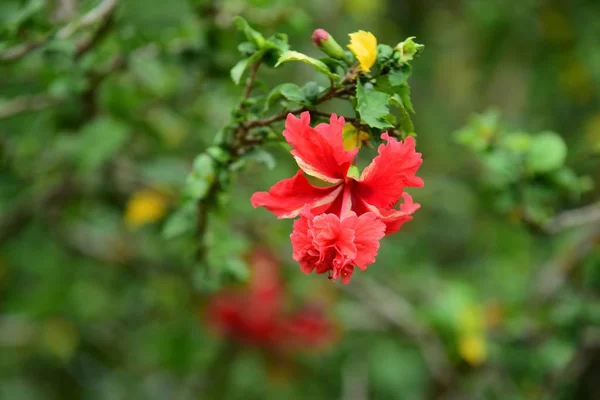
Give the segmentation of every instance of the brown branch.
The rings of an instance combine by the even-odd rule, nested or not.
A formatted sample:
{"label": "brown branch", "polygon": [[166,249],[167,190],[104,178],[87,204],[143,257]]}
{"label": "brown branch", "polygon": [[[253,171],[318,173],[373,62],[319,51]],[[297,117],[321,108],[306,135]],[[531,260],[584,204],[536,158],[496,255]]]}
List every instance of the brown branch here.
{"label": "brown branch", "polygon": [[262,59],[260,59],[253,64],[250,70],[246,85],[243,92],[242,97],[242,101],[240,107],[242,110],[246,108],[246,104],[245,103],[248,99],[255,83],[258,71],[262,63]]}
{"label": "brown branch", "polygon": [[354,297],[373,312],[401,331],[418,345],[429,370],[437,384],[438,390],[443,391],[447,390],[453,381],[455,374],[450,361],[447,356],[441,340],[437,337],[433,331],[418,323],[418,318],[411,304],[395,292],[371,281],[357,279],[349,286],[341,286],[345,291]]}
{"label": "brown branch", "polygon": [[86,27],[90,26],[103,19],[109,17],[118,4],[118,0],[103,0],[99,5],[82,16],[79,20],[71,22],[59,30],[57,34],[57,38],[64,39],[68,38],[79,30]]}
{"label": "brown branch", "polygon": [[[317,112],[311,107],[306,106],[294,110],[288,111],[283,111],[270,117],[259,119],[249,121],[242,125],[243,128],[247,130],[258,127],[264,127],[283,120],[287,117],[288,114],[299,114],[305,111]],[[324,96],[320,98],[315,102],[315,106],[332,99],[339,97],[343,95],[352,93],[353,88],[345,88],[337,90],[333,88],[328,92]]]}
{"label": "brown branch", "polygon": [[573,382],[584,373],[586,368],[588,368],[591,361],[595,354],[600,351],[600,333],[597,329],[591,328],[583,329],[583,333],[581,342],[578,348],[573,354],[570,360],[561,368],[553,372],[548,382],[544,387],[543,395],[538,398],[552,400],[563,383],[568,382]]}
{"label": "brown branch", "polygon": [[83,28],[90,26],[101,20],[111,16],[118,3],[118,0],[103,0],[99,5],[85,14],[78,20],[70,22],[62,28],[54,35],[49,35],[41,39],[37,39],[30,42],[19,44],[4,51],[0,56],[0,61],[7,62],[15,61],[42,46],[55,37],[61,39],[67,39]]}
{"label": "brown branch", "polygon": [[568,247],[566,251],[562,249],[548,261],[540,267],[538,274],[535,278],[536,284],[533,294],[535,298],[535,303],[548,301],[555,296],[573,270],[593,249],[596,243],[600,238],[600,222],[581,233]]}
{"label": "brown branch", "polygon": [[30,42],[19,44],[8,49],[3,52],[0,56],[0,61],[8,62],[16,60],[22,57],[38,48],[47,42],[48,37],[41,39],[37,39]]}
{"label": "brown branch", "polygon": [[[21,113],[33,111],[39,111],[62,103],[65,98],[42,93],[39,94],[20,96],[6,102],[0,106],[0,120],[8,118]],[[110,73],[125,66],[125,59],[122,57],[117,57],[112,60],[104,67],[98,71],[94,71],[90,72],[89,77],[91,81],[90,88],[96,88],[103,79]],[[89,88],[88,91],[84,92],[83,97],[91,90]]]}
{"label": "brown branch", "polygon": [[76,60],[80,58],[102,41],[109,31],[113,24],[114,20],[113,15],[109,14],[107,18],[103,19],[99,27],[90,39],[78,43],[75,55]]}
{"label": "brown branch", "polygon": [[[338,115],[338,117],[342,117],[346,120],[344,121],[351,123],[355,125],[359,125],[359,126],[363,125],[358,118],[345,116],[341,115]],[[309,112],[313,115],[320,116],[329,119],[331,115],[331,113],[322,112],[317,110],[312,110]]]}
{"label": "brown branch", "polygon": [[579,208],[562,212],[551,219],[542,227],[546,232],[553,233],[557,233],[567,229],[596,223],[600,224],[600,201],[592,204]]}
{"label": "brown branch", "polygon": [[5,103],[0,108],[0,120],[5,119],[24,112],[31,111],[38,111],[61,103],[64,99],[60,97],[41,93],[43,94],[38,94],[26,96],[19,96]]}

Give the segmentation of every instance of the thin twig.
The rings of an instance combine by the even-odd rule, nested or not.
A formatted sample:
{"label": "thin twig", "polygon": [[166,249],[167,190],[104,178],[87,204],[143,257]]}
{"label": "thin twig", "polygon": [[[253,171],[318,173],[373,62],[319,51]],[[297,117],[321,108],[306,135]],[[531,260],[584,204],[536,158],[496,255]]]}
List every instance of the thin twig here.
{"label": "thin twig", "polygon": [[[339,115],[338,116],[338,117],[342,117],[346,120],[345,121],[350,123],[355,124],[361,125],[360,121],[358,118]],[[315,110],[311,110],[310,113],[313,115],[320,116],[329,119],[332,113],[328,113]]]}
{"label": "thin twig", "polygon": [[33,51],[41,46],[46,43],[49,37],[44,37],[46,38],[38,39],[25,43],[19,44],[8,49],[3,52],[0,56],[0,61],[6,61],[4,62],[12,61],[16,60]]}
{"label": "thin twig", "polygon": [[4,51],[0,56],[0,61],[7,62],[14,61],[24,56],[45,44],[50,40],[55,37],[62,39],[67,39],[81,29],[92,25],[101,20],[110,16],[118,4],[118,0],[103,0],[99,5],[85,14],[78,20],[70,22],[62,28],[54,35],[48,35],[43,38],[34,40],[30,42],[19,44]]}
{"label": "thin twig", "polygon": [[92,25],[104,18],[109,16],[116,7],[118,3],[118,0],[103,0],[99,5],[82,16],[79,20],[71,22],[59,30],[57,34],[57,38],[64,39],[68,38],[81,29]]}
{"label": "thin twig", "polygon": [[569,245],[566,251],[562,250],[555,255],[548,261],[540,267],[538,276],[535,277],[536,287],[533,294],[538,302],[545,302],[554,297],[572,271],[594,247],[596,243],[600,238],[600,223],[598,223],[578,235],[575,241]]}
{"label": "thin twig", "polygon": [[[0,120],[8,118],[24,112],[38,111],[61,104],[66,98],[60,97],[43,93],[38,94],[19,96],[0,105]],[[90,88],[94,88],[113,71],[120,69],[125,66],[125,58],[118,56],[108,62],[107,65],[96,71],[92,71],[88,74],[91,81]],[[90,89],[83,94],[89,93]]]}
{"label": "thin twig", "polygon": [[246,102],[249,97],[255,83],[258,71],[262,63],[262,59],[260,59],[253,64],[250,70],[246,85],[243,92],[242,97],[242,101],[240,106],[241,110],[246,108]]}
{"label": "thin twig", "polygon": [[600,201],[592,204],[579,208],[562,212],[551,219],[543,226],[544,230],[550,233],[557,233],[567,229],[586,225],[595,224],[595,223],[600,224]]}
{"label": "thin twig", "polygon": [[375,313],[390,323],[416,342],[433,377],[441,389],[446,390],[451,383],[455,375],[450,362],[445,352],[442,342],[433,332],[417,322],[417,318],[413,308],[409,302],[393,291],[373,282],[368,282],[364,280],[356,280],[351,286],[342,288]]}
{"label": "thin twig", "polygon": [[[299,114],[305,111],[310,111],[314,113],[316,111],[309,107],[305,106],[294,110],[288,111],[283,111],[270,117],[265,118],[261,119],[251,120],[243,124],[243,128],[247,130],[258,127],[264,127],[283,120],[287,117],[288,114]],[[347,94],[351,92],[351,88],[342,88],[344,89],[330,91],[325,95],[318,99],[315,103],[315,106],[332,99],[339,97],[344,94]]]}
{"label": "thin twig", "polygon": [[55,96],[42,93],[43,94],[38,94],[26,96],[20,96],[13,99],[0,106],[0,120],[5,119],[18,114],[29,111],[38,111],[61,103],[65,99]]}
{"label": "thin twig", "polygon": [[561,368],[555,371],[550,378],[549,382],[544,387],[544,394],[538,398],[550,400],[555,398],[557,392],[565,382],[573,382],[584,373],[595,353],[600,351],[600,331],[591,327],[587,329],[583,329],[583,335],[581,343],[569,361]]}
{"label": "thin twig", "polygon": [[102,41],[102,39],[106,36],[113,24],[114,19],[112,14],[108,14],[107,18],[103,19],[100,25],[92,37],[78,44],[75,55],[75,60],[80,58]]}

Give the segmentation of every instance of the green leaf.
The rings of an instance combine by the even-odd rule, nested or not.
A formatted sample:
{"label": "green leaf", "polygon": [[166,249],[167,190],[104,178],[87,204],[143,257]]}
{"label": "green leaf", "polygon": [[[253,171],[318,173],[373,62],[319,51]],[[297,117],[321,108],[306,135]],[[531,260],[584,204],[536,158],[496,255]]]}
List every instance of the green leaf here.
{"label": "green leaf", "polygon": [[490,153],[486,153],[481,157],[485,167],[483,177],[485,184],[491,187],[498,188],[503,188],[509,184],[517,182],[520,177],[520,166],[518,162],[518,158],[515,154],[502,150],[498,150]]}
{"label": "green leaf", "polygon": [[254,43],[252,42],[243,42],[239,44],[237,48],[238,50],[242,55],[247,57],[251,55],[257,51],[258,49]]}
{"label": "green leaf", "polygon": [[408,79],[411,75],[412,69],[409,64],[403,67],[406,68],[395,69],[389,73],[388,78],[390,85],[394,87],[402,85],[407,83]]}
{"label": "green leaf", "polygon": [[512,152],[521,154],[527,152],[530,147],[532,141],[531,137],[528,133],[516,132],[512,132],[507,134],[503,135],[499,138],[499,142],[500,146]]}
{"label": "green leaf", "polygon": [[592,189],[589,184],[589,177],[580,177],[576,175],[574,171],[569,168],[562,168],[552,172],[549,177],[552,182],[563,189],[578,195],[588,190]]}
{"label": "green leaf", "polygon": [[410,96],[410,87],[407,82],[399,86],[398,93],[405,107],[410,113],[414,114],[415,112]]}
{"label": "green leaf", "polygon": [[247,58],[240,60],[230,71],[230,75],[234,83],[237,85],[239,84],[243,75],[245,71],[248,67],[262,58],[264,54],[264,50],[260,50],[255,53],[251,56]]}
{"label": "green leaf", "polygon": [[158,157],[153,157],[147,161],[140,164],[138,168],[140,176],[144,182],[147,182],[151,185],[171,186],[170,185],[179,187],[184,185],[188,168],[185,161],[179,157],[172,157],[156,156]]}
{"label": "green leaf", "polygon": [[249,161],[253,161],[264,164],[268,169],[273,169],[276,165],[275,159],[272,154],[262,149],[254,149],[246,154],[237,161],[231,165],[230,170],[235,171],[240,169]]}
{"label": "green leaf", "polygon": [[181,71],[177,71],[167,67],[166,65],[160,62],[156,58],[146,55],[132,57],[130,62],[131,68],[140,86],[149,91],[154,95],[160,97],[165,97],[173,94],[178,90],[181,80]]}
{"label": "green leaf", "polygon": [[194,161],[193,169],[186,179],[186,186],[184,192],[184,196],[189,199],[200,200],[206,196],[215,179],[215,167],[213,158],[210,155],[203,153],[198,155]]}
{"label": "green leaf", "polygon": [[388,45],[382,44],[378,44],[377,47],[377,62],[382,63],[389,60],[391,57],[393,53],[393,49]]}
{"label": "green leaf", "polygon": [[317,100],[323,89],[322,87],[318,85],[318,83],[314,81],[308,81],[302,88],[302,92],[303,94],[311,105],[316,103]]}
{"label": "green leaf", "polygon": [[400,121],[401,127],[403,131],[406,135],[414,134],[414,125],[407,109],[399,95],[395,94],[397,95],[392,96],[390,100],[391,100],[391,104],[395,105],[399,108],[400,112]]}
{"label": "green leaf", "polygon": [[194,202],[190,202],[169,216],[163,227],[162,234],[165,239],[171,239],[186,233],[191,233],[194,229],[194,223],[196,220],[196,208]]}
{"label": "green leaf", "polygon": [[371,127],[379,129],[384,129],[393,126],[385,119],[389,114],[390,95],[377,91],[366,91],[362,83],[358,82],[357,87],[357,112],[359,113],[361,120],[368,124]]}
{"label": "green leaf", "polygon": [[534,173],[543,173],[558,169],[563,165],[567,155],[567,148],[565,143],[561,136],[553,132],[544,132],[533,137],[531,143],[529,150],[526,156],[526,164],[528,169]]}
{"label": "green leaf", "polygon": [[236,85],[238,85],[249,62],[249,58],[247,58],[239,61],[230,71],[230,75],[233,81]]}
{"label": "green leaf", "polygon": [[285,83],[277,86],[271,91],[267,98],[265,106],[265,111],[271,108],[276,103],[283,98],[287,100],[292,101],[296,103],[306,105],[310,104],[306,96],[302,90],[298,85],[291,83]]}
{"label": "green leaf", "polygon": [[79,165],[82,170],[91,170],[101,166],[107,160],[114,155],[124,143],[127,138],[129,130],[128,126],[113,118],[109,117],[101,117],[94,120],[83,128],[76,146]]}
{"label": "green leaf", "polygon": [[221,147],[219,146],[212,146],[206,150],[206,154],[207,154],[219,163],[226,163],[231,157],[230,153],[229,153]]}
{"label": "green leaf", "polygon": [[340,76],[330,71],[326,64],[316,59],[296,51],[285,51],[280,57],[275,67],[277,67],[281,64],[290,61],[300,61],[312,65],[317,71],[322,73],[332,78],[338,78]]}
{"label": "green leaf", "polygon": [[166,144],[170,147],[174,147],[178,146],[188,133],[190,127],[186,119],[173,111],[165,107],[156,107],[149,110],[145,118],[150,128],[160,135]]}
{"label": "green leaf", "polygon": [[233,21],[239,31],[243,32],[247,39],[252,42],[256,44],[259,49],[263,47],[266,41],[262,34],[252,28],[245,19],[240,16],[235,16]]}

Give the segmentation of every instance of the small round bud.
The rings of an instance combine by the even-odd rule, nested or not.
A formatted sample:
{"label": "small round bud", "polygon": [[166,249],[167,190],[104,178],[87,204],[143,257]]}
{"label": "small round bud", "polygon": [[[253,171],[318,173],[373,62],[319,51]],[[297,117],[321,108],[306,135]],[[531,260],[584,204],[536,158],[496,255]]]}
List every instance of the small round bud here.
{"label": "small round bud", "polygon": [[344,59],[344,51],[341,47],[329,33],[323,29],[318,28],[314,31],[312,35],[312,39],[318,48],[331,57],[337,59]]}

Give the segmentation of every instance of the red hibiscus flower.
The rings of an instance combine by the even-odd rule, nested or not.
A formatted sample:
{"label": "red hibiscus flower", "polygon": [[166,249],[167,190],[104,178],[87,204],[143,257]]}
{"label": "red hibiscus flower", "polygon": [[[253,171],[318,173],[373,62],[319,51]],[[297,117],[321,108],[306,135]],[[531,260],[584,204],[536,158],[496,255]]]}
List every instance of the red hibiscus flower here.
{"label": "red hibiscus flower", "polygon": [[[299,215],[301,210],[307,205],[314,215],[326,213],[342,216],[342,203],[359,216],[371,212],[386,225],[386,234],[396,232],[403,223],[412,219],[411,214],[419,208],[418,204],[412,202],[412,198],[404,191],[404,187],[423,187],[423,180],[415,175],[422,162],[421,154],[416,152],[414,138],[408,137],[402,143],[384,132],[381,137],[388,142],[379,146],[378,155],[359,177],[349,176],[352,164],[358,150],[345,150],[343,145],[342,130],[345,122],[344,118],[332,115],[329,124],[319,124],[314,128],[310,127],[310,114],[304,111],[298,119],[291,114],[287,117],[284,135],[289,144],[293,146],[292,153],[300,168],[297,174],[276,184],[267,192],[257,192],[250,198],[254,207],[263,206],[280,218],[293,218]],[[305,176],[305,173],[333,185],[327,187],[317,187],[311,184]],[[405,201],[398,209],[392,208],[401,198]]]}
{"label": "red hibiscus flower", "polygon": [[292,313],[285,312],[286,299],[285,291],[277,273],[278,264],[266,250],[256,250],[252,258],[253,275],[247,290],[225,290],[211,297],[207,310],[207,322],[219,334],[242,344],[259,347],[266,350],[279,352],[300,348],[313,348],[332,342],[334,330],[332,324],[317,306],[305,306]]}
{"label": "red hibiscus flower", "polygon": [[357,266],[362,270],[366,270],[367,266],[375,261],[375,257],[379,248],[379,240],[384,236],[386,227],[384,223],[378,220],[374,213],[370,212],[358,216],[352,211],[348,212],[341,218],[334,214],[324,214],[313,216],[307,206],[301,213],[301,217],[294,222],[294,230],[291,236],[293,248],[293,258],[300,263],[301,270],[309,275],[315,268],[317,273],[328,273],[330,279],[340,278],[343,283],[349,283],[355,266]]}
{"label": "red hibiscus flower", "polygon": [[[412,215],[419,207],[405,191],[404,187],[423,187],[423,180],[415,175],[422,162],[421,154],[416,152],[414,139],[410,137],[401,142],[385,133],[380,137],[388,142],[379,146],[378,155],[359,175],[353,162],[358,150],[344,150],[342,131],[345,121],[333,114],[329,124],[319,124],[314,128],[310,127],[310,115],[305,111],[299,119],[289,113],[283,135],[293,148],[291,152],[300,168],[294,177],[278,182],[267,192],[256,192],[251,200],[254,207],[263,206],[280,218],[301,217],[294,224],[294,230],[291,236],[294,259],[300,263],[301,270],[309,275],[314,269],[318,273],[328,273],[330,279],[341,278],[342,283],[349,283],[355,266],[363,270],[375,260],[381,238],[400,229],[402,224],[412,219]],[[328,188],[311,185],[304,173],[331,184]],[[402,197],[403,201],[396,210],[394,206]]]}

